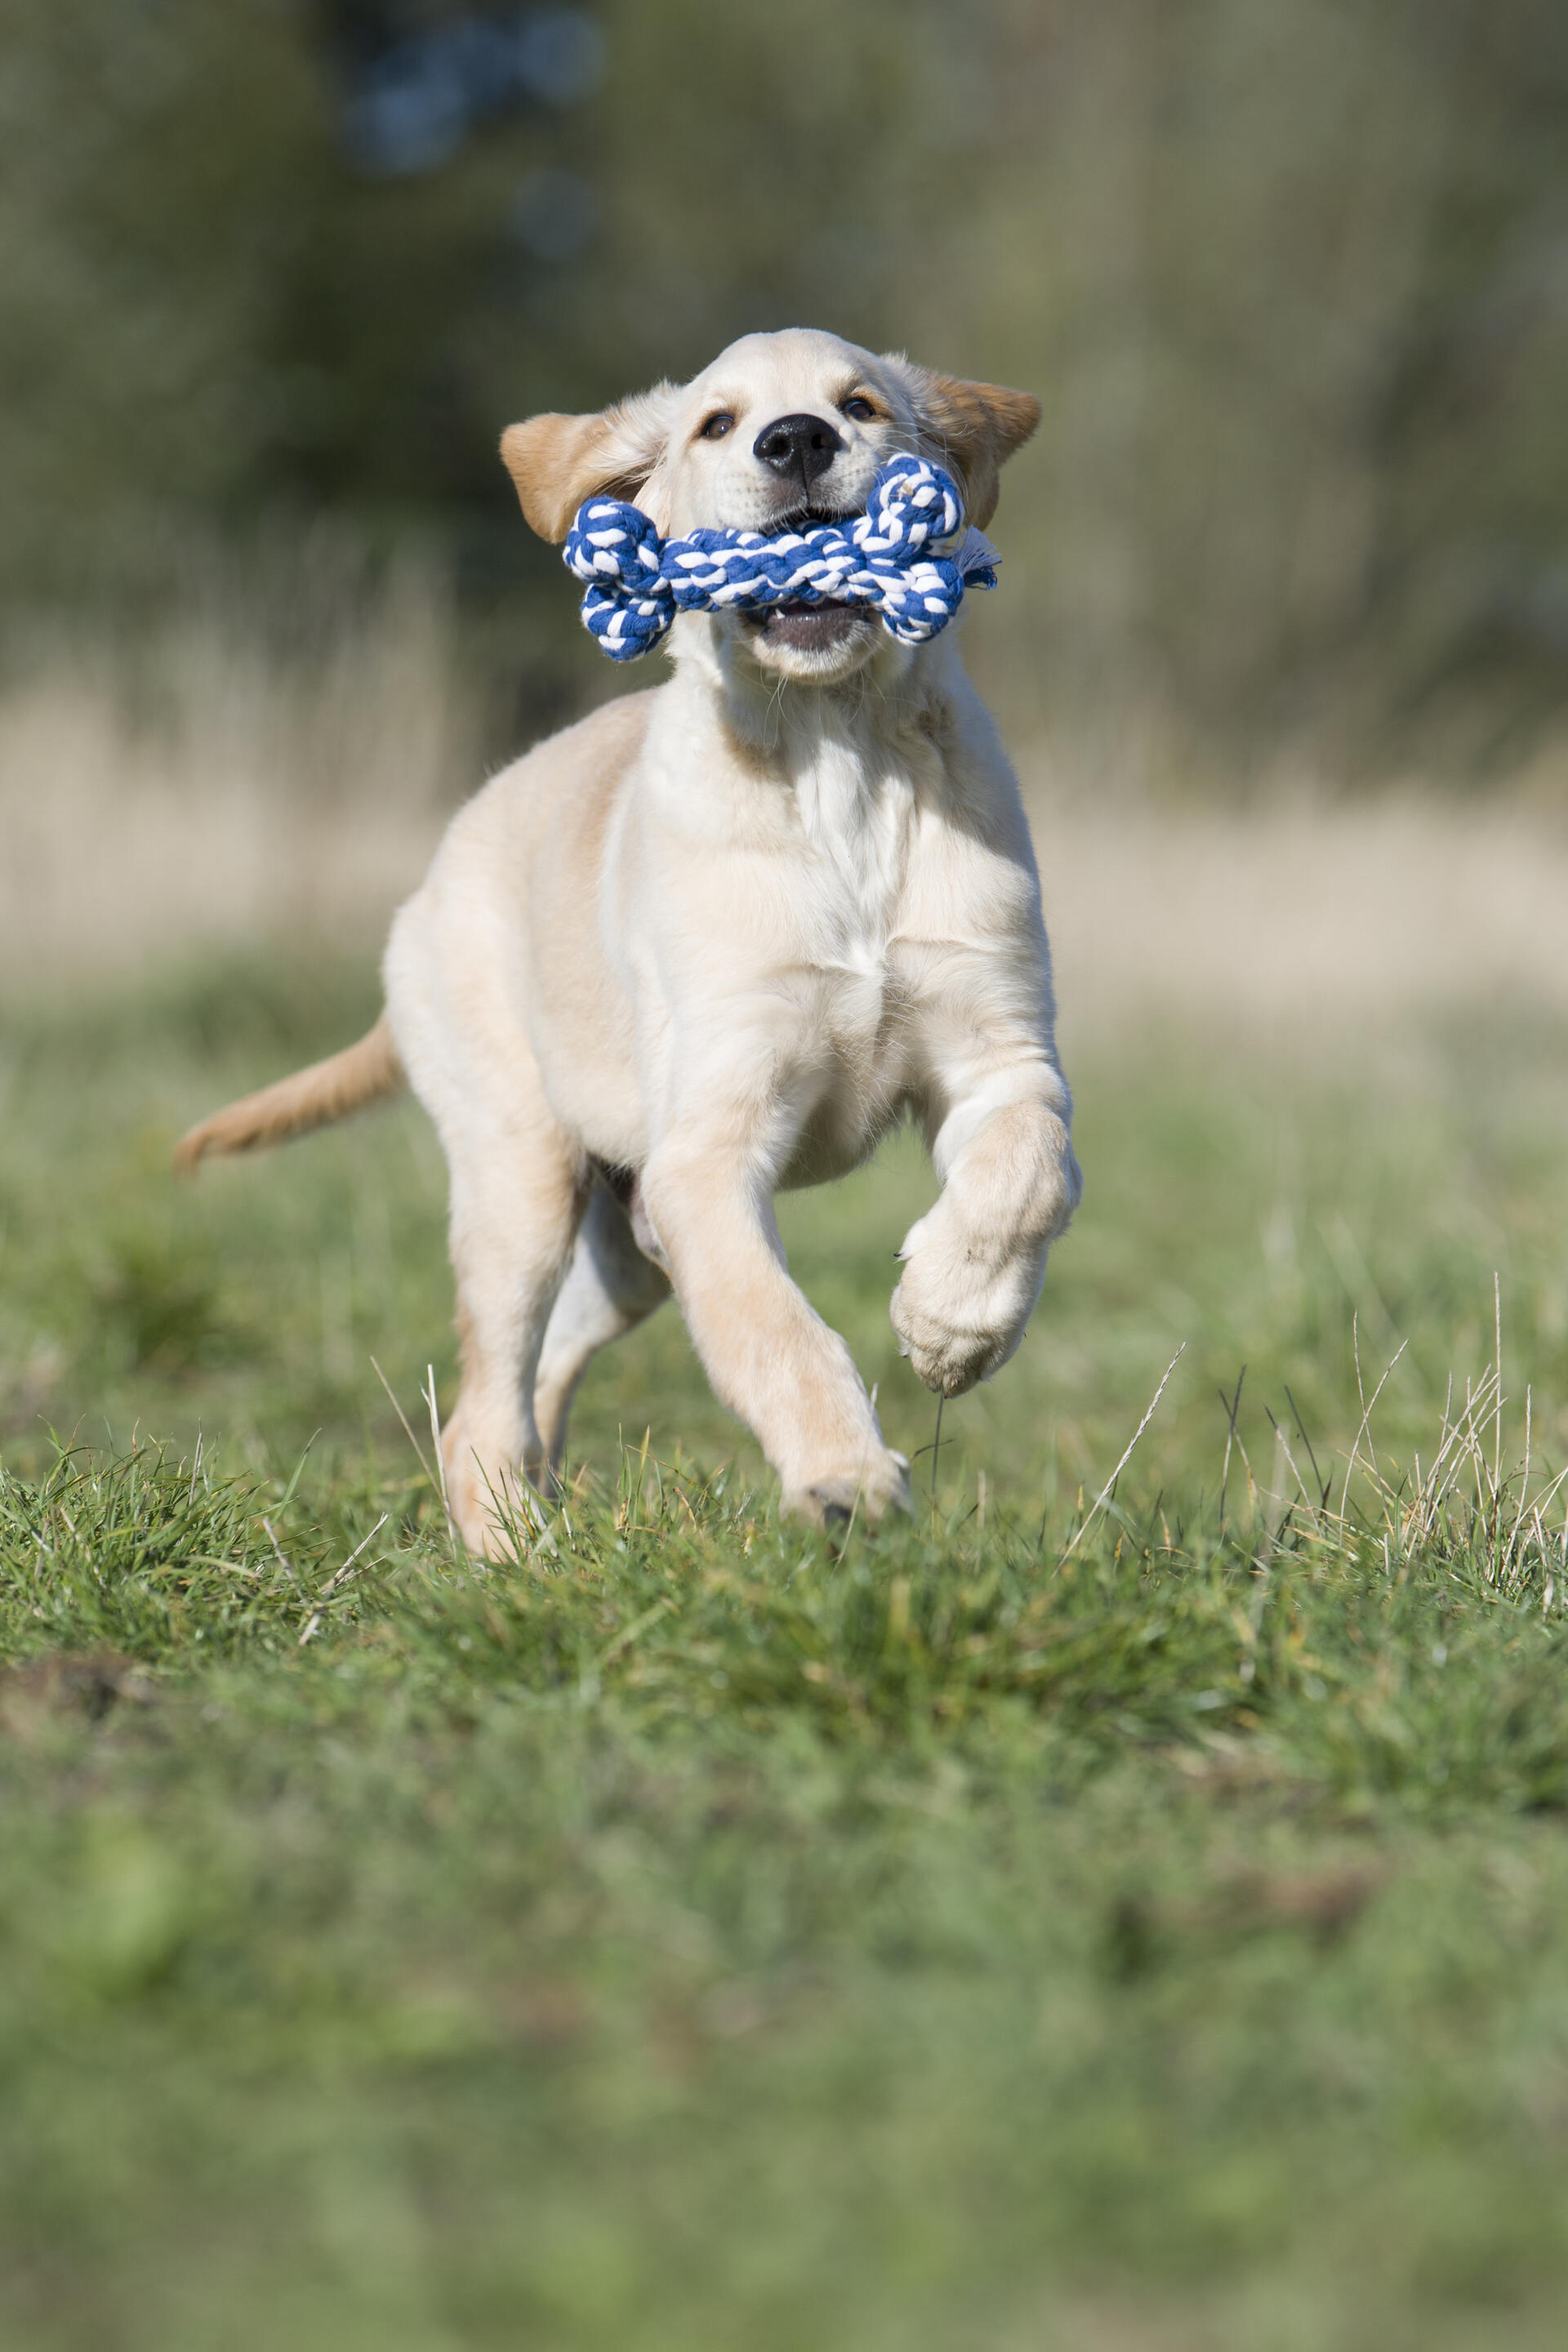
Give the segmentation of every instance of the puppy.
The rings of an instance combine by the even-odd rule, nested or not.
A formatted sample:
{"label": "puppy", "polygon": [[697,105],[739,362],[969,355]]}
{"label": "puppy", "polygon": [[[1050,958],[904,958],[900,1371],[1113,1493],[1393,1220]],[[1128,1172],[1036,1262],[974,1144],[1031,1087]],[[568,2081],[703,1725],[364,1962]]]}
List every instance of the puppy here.
{"label": "puppy", "polygon": [[[297,1135],[411,1083],[447,1152],[463,1377],[443,1443],[449,1506],[468,1546],[495,1553],[560,1464],[573,1393],[591,1356],[675,1293],[716,1393],[756,1433],[791,1510],[821,1526],[910,1505],[907,1461],[889,1447],[848,1350],[790,1279],[773,1207],[777,1190],[827,1181],[861,1164],[906,1114],[920,1123],[942,1189],[905,1238],[890,1315],[903,1351],[931,1390],[960,1394],[1014,1354],[1079,1191],[1036,866],[1014,772],[960,662],[956,629],[905,649],[864,609],[784,606],[763,615],[686,614],[674,623],[668,682],[611,702],[499,773],[452,821],[424,884],[395,918],[384,962],[386,1012],[360,1044],[216,1115],[184,1139],[179,1164]],[[917,449],[953,472],[976,527],[995,509],[999,467],[1037,426],[1039,404],[1019,392],[951,379],[813,331],[745,336],[687,385],[665,383],[595,415],[544,415],[508,429],[500,447],[531,527],[557,542],[592,495],[634,499],[668,536],[701,526],[772,530],[855,515],[889,456]]]}

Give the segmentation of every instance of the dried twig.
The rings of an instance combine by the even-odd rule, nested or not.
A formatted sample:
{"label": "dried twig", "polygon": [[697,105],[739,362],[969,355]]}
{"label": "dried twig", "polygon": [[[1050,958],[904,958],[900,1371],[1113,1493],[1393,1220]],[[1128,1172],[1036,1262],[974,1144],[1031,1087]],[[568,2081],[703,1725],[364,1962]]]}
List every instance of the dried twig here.
{"label": "dried twig", "polygon": [[373,1354],[369,1359],[384,1388],[426,1475],[432,1485],[437,1484],[418,1441],[383,1370]]}
{"label": "dried twig", "polygon": [[1100,1492],[1064,1552],[1058,1565],[1063,1567],[1091,1524],[1111,1495],[1118,1480],[1152,1419],[1187,1343],[1184,1341],[1168,1366],[1149,1405],[1110,1479]]}

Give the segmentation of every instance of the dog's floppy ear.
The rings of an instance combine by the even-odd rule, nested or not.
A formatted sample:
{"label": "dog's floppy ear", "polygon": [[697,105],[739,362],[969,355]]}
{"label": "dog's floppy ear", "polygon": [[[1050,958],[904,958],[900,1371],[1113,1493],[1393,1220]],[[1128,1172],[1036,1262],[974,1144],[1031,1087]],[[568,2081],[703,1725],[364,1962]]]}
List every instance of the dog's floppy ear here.
{"label": "dog's floppy ear", "polygon": [[648,391],[591,415],[545,413],[508,427],[500,438],[500,455],[511,477],[527,522],[543,540],[558,543],[565,539],[580,506],[591,497],[607,495],[636,500],[660,464],[679,388],[666,382]]}
{"label": "dog's floppy ear", "polygon": [[983,530],[994,514],[998,498],[1000,467],[1035,432],[1042,415],[1039,402],[1028,394],[985,383],[955,378],[921,367],[898,355],[890,355],[910,394],[927,453],[955,474],[963,494],[966,521]]}

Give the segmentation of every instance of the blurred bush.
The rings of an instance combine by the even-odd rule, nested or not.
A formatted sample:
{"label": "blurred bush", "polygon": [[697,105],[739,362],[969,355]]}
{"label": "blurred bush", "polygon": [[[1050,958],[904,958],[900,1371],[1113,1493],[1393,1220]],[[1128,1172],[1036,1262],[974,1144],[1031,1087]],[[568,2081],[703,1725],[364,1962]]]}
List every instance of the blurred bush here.
{"label": "blurred bush", "polygon": [[1222,743],[1241,769],[1267,745],[1344,770],[1420,762],[1472,777],[1517,767],[1552,736],[1568,666],[1568,13],[1549,0],[816,0],[718,12],[696,0],[501,8],[436,0],[5,0],[5,74],[0,79],[0,596],[13,623],[64,615],[115,625],[209,594],[213,577],[326,517],[379,562],[416,551],[454,572],[470,647],[508,737],[608,689],[549,551],[530,541],[493,453],[500,426],[532,408],[595,404],[662,373],[689,373],[737,331],[803,320],[1041,392],[1047,424],[1010,481],[999,527],[1009,566],[976,650],[1015,726],[1089,726],[1155,713],[1206,761]]}

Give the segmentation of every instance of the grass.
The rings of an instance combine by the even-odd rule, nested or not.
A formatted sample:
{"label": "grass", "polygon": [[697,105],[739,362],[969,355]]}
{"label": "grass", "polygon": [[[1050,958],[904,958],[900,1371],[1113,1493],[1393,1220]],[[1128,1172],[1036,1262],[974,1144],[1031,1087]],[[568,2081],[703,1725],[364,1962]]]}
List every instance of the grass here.
{"label": "grass", "polygon": [[[1568,1115],[1562,1028],[1508,1009],[1400,1025],[1285,1061],[1171,1033],[1077,1055],[1088,1197],[1025,1350],[995,1384],[934,1418],[886,1328],[892,1248],[931,1181],[904,1150],[839,1191],[786,1204],[791,1262],[878,1382],[889,1438],[917,1454],[917,1522],[830,1549],[780,1523],[755,1453],[708,1398],[673,1313],[657,1318],[589,1376],[571,1496],[525,1566],[485,1571],[453,1555],[436,1496],[370,1366],[377,1360],[418,1434],[426,1363],[450,1396],[439,1160],[411,1108],[179,1192],[163,1170],[185,1118],[353,1030],[363,982],[309,960],[207,969],[102,1005],[12,1015],[0,1045],[0,2337],[36,2347],[716,2347],[1145,2350],[1556,2345],[1568,2273],[1568,1560],[1556,1467],[1568,1456]],[[1172,1381],[1113,1493],[1095,1504],[1178,1348]]]}

